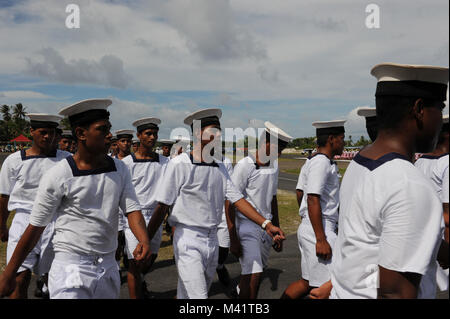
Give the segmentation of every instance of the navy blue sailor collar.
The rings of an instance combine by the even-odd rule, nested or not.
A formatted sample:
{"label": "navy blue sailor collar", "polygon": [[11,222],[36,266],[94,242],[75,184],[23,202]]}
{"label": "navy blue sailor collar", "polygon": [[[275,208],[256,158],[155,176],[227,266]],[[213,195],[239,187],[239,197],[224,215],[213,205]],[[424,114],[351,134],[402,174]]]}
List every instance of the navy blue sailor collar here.
{"label": "navy blue sailor collar", "polygon": [[410,160],[405,156],[401,154],[395,152],[391,152],[384,155],[375,160],[363,156],[359,153],[352,159],[356,162],[372,171],[384,164],[395,159],[401,159],[410,162]]}
{"label": "navy blue sailor collar", "polygon": [[138,163],[155,162],[160,162],[159,155],[160,154],[154,153],[153,152],[153,157],[149,159],[137,159],[134,153],[131,153],[131,154],[133,161],[133,162]]}
{"label": "navy blue sailor collar", "polygon": [[26,154],[26,150],[21,150],[20,152],[22,161],[24,161],[30,159],[47,158],[52,158],[56,157],[57,153],[57,150],[52,151],[47,155],[37,155],[27,156]]}
{"label": "navy blue sailor collar", "polygon": [[107,166],[100,168],[93,169],[87,170],[79,170],[74,160],[72,155],[68,156],[66,159],[72,171],[73,176],[75,177],[80,176],[84,176],[100,174],[117,171],[115,163],[113,158],[109,156],[106,156],[107,164]]}
{"label": "navy blue sailor collar", "polygon": [[318,152],[313,155],[307,158],[310,160],[314,157],[318,155],[322,155],[326,157],[328,159],[329,159],[331,166],[332,165],[337,165],[337,162],[333,160],[328,158],[328,156],[327,155],[323,153]]}
{"label": "navy blue sailor collar", "polygon": [[202,166],[208,166],[215,167],[219,167],[219,166],[213,159],[213,162],[212,163],[200,162],[202,163],[194,162],[193,156],[194,155],[190,154],[189,155],[190,160],[193,165]]}
{"label": "navy blue sailor collar", "polygon": [[424,159],[438,159],[446,156],[450,154],[448,153],[443,153],[445,154],[437,155],[422,155],[419,159],[423,158]]}

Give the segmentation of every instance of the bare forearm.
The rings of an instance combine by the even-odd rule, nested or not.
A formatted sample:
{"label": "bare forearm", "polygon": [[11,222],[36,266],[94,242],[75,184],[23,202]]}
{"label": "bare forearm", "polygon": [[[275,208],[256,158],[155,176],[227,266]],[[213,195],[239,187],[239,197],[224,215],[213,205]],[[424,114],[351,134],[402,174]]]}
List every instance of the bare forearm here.
{"label": "bare forearm", "polygon": [[227,200],[226,199],[225,206],[225,213],[227,225],[230,235],[235,235],[236,233],[235,214],[235,210],[233,205]]}
{"label": "bare forearm", "polygon": [[304,194],[302,190],[297,189],[296,191],[297,199],[298,206],[301,207],[301,203],[303,198],[303,194]]}
{"label": "bare forearm", "polygon": [[251,204],[244,199],[242,198],[233,204],[241,213],[249,219],[256,223],[256,224],[261,225],[265,222],[265,218],[258,213]]}
{"label": "bare forearm", "polygon": [[6,226],[9,215],[8,206],[9,196],[5,195],[0,195],[0,226]]}
{"label": "bare forearm", "polygon": [[142,215],[141,211],[135,211],[128,214],[127,213],[128,223],[129,225],[131,230],[136,238],[137,238],[139,242],[149,242],[149,241],[145,220]]}
{"label": "bare forearm", "polygon": [[167,214],[169,210],[169,206],[161,203],[159,203],[153,214],[147,227],[148,233],[148,235],[150,239],[151,240],[155,234],[162,223],[166,214]]}
{"label": "bare forearm", "polygon": [[14,275],[22,264],[25,259],[34,247],[39,240],[41,235],[45,228],[46,227],[39,227],[29,224],[19,241],[17,245],[9,262],[4,271],[5,275],[10,276]]}
{"label": "bare forearm", "polygon": [[322,215],[320,203],[320,197],[318,196],[312,195],[308,195],[307,198],[308,210],[308,214],[317,240],[325,240],[326,238],[325,233],[323,228]]}
{"label": "bare forearm", "polygon": [[272,224],[278,227],[280,226],[279,223],[278,206],[277,200],[277,196],[274,196],[271,204],[272,216],[273,216],[272,220]]}

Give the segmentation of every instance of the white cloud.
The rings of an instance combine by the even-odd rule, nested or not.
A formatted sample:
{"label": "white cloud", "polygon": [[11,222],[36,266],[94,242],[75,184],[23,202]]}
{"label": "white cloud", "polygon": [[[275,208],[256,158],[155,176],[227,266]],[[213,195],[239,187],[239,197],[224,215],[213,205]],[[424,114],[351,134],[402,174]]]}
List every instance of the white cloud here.
{"label": "white cloud", "polygon": [[6,91],[0,92],[0,97],[11,99],[25,100],[34,99],[51,99],[52,97],[48,95],[33,91],[15,90],[17,91]]}
{"label": "white cloud", "polygon": [[127,80],[128,76],[125,73],[123,63],[121,59],[113,55],[104,55],[98,61],[85,59],[71,60],[66,62],[63,56],[59,52],[52,48],[45,48],[37,53],[44,58],[42,62],[33,61],[34,59],[27,58],[26,72],[32,75],[42,77],[53,81],[70,84],[80,83],[85,84],[97,84],[120,88],[124,88],[128,85]]}

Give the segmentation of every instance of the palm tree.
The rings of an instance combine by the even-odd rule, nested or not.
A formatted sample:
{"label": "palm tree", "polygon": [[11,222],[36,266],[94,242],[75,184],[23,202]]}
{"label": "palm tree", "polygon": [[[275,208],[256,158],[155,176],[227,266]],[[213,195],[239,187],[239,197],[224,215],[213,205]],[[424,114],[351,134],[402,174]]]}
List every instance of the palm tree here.
{"label": "palm tree", "polygon": [[19,103],[15,105],[13,109],[13,118],[16,120],[21,120],[25,119],[26,113],[26,107],[23,106],[22,103]]}
{"label": "palm tree", "polygon": [[1,110],[1,114],[2,112],[3,119],[5,122],[9,122],[11,120],[10,107],[11,106],[6,105],[2,105]]}

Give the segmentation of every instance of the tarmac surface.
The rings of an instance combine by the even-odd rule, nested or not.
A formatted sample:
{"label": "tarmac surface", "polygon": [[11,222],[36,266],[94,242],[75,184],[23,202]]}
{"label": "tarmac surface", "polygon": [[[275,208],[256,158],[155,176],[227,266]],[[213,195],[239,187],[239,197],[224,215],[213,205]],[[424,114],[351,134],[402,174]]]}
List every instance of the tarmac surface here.
{"label": "tarmac surface", "polygon": [[[301,278],[300,259],[301,258],[298,247],[296,234],[288,235],[284,244],[283,251],[279,253],[272,250],[267,267],[263,274],[258,296],[258,299],[279,299],[286,288],[293,282]],[[147,287],[151,292],[152,299],[174,299],[176,295],[177,281],[177,272],[174,260],[166,260],[160,261],[156,260],[152,270],[145,277]],[[230,253],[227,260],[226,265],[231,278],[231,284],[227,287],[223,286],[218,280],[216,275],[209,293],[209,298],[214,299],[232,299],[232,290],[237,284],[239,280],[240,270],[240,265],[237,259]],[[129,299],[128,288],[126,282],[126,274],[123,275],[124,281],[121,286],[120,299]],[[35,299],[34,295],[35,283],[35,277],[33,277],[29,292],[29,298]],[[438,292],[437,299],[449,299],[449,292]]]}

